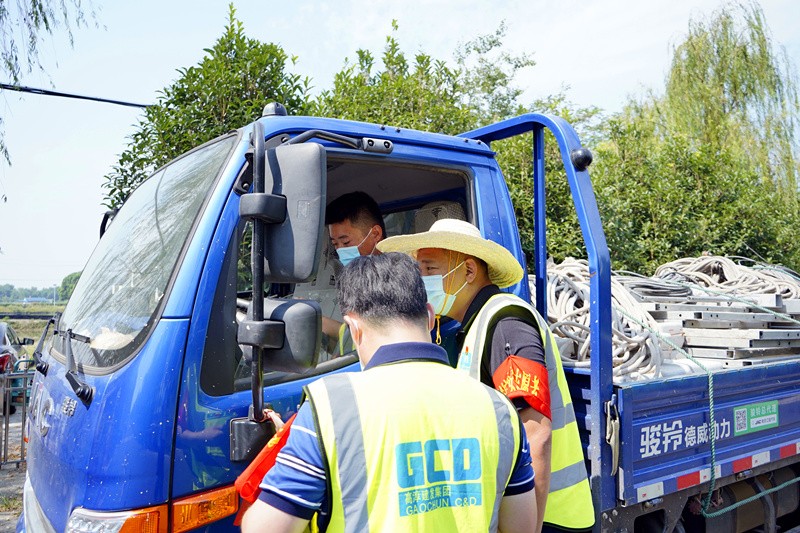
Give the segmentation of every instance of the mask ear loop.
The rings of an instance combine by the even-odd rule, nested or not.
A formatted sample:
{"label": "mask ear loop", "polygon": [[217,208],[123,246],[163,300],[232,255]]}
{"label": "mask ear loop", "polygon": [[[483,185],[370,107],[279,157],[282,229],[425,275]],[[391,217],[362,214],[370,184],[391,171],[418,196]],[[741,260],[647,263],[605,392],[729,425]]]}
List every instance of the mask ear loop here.
{"label": "mask ear loop", "polygon": [[[440,326],[441,315],[437,314],[435,317],[436,323],[436,333],[435,342],[437,345],[441,345],[441,341]],[[446,277],[451,278],[452,272],[457,266],[453,269],[449,268],[451,263],[453,251],[448,249],[448,268],[449,272],[447,273]],[[447,289],[443,285],[443,289],[446,295],[448,294]],[[448,281],[452,287],[452,279]]]}
{"label": "mask ear loop", "polygon": [[[376,241],[373,245],[373,247],[369,254],[366,255],[370,256],[374,255],[375,250],[376,252],[378,242]],[[372,233],[372,232],[375,228],[374,224],[373,226],[369,231],[365,237],[364,242]]]}

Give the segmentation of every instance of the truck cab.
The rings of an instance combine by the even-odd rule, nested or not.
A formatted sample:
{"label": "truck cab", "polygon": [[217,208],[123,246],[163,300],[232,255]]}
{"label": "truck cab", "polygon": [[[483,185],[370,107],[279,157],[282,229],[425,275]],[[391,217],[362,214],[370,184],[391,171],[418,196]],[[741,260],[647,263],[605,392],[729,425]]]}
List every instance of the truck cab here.
{"label": "truck cab", "polygon": [[[389,235],[426,230],[441,210],[477,224],[488,237],[505,244],[524,265],[512,206],[492,152],[484,142],[369,124],[276,114],[196,148],[157,171],[131,194],[101,238],[64,312],[39,348],[28,428],[29,464],[19,531],[84,531],[100,525],[127,532],[128,524],[158,524],[156,531],[183,531],[201,527],[211,531],[230,529],[238,500],[232,484],[254,454],[247,443],[241,450],[241,437],[254,428],[263,441],[274,431],[264,422],[238,430],[235,422],[252,418],[254,369],[263,363],[259,393],[266,404],[286,419],[299,407],[303,385],[326,373],[359,370],[355,353],[339,353],[336,340],[324,337],[316,326],[302,333],[315,343],[313,356],[269,354],[253,359],[254,348],[236,340],[242,323],[253,323],[252,244],[262,223],[267,228],[261,240],[266,268],[262,289],[269,317],[271,302],[316,302],[316,315],[341,319],[335,300],[335,274],[339,266],[323,225],[324,205],[344,193],[360,190],[374,197],[381,207]],[[267,174],[267,192],[285,199],[283,223],[265,222],[274,206],[246,201],[254,183],[254,171]],[[294,172],[316,172],[316,191],[300,198],[287,191]],[[513,288],[523,298],[529,298],[526,282]],[[286,317],[286,335],[295,326]]]}

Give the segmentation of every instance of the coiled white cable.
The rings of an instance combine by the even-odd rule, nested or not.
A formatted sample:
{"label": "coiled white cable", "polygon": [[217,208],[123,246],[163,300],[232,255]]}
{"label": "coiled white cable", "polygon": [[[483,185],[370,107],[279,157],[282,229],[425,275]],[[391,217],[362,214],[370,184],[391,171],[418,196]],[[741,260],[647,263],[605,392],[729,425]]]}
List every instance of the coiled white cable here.
{"label": "coiled white cable", "polygon": [[[568,366],[588,367],[590,353],[589,270],[587,261],[568,258],[560,264],[549,263],[548,268],[548,316],[551,323],[551,330],[558,336],[571,340],[574,344],[572,356],[562,354],[562,363]],[[612,302],[613,372],[616,379],[635,380],[659,376],[665,348],[652,333],[615,311],[614,307],[620,307],[640,321],[657,330],[660,326],[624,286],[612,277]],[[534,279],[531,275],[529,282],[533,291]]]}
{"label": "coiled white cable", "polygon": [[[710,292],[740,302],[739,296],[757,294],[778,294],[785,298],[800,298],[800,276],[787,269],[742,258],[732,258],[717,256],[703,256],[696,258],[685,258],[663,265],[657,269],[655,277],[651,278],[630,274],[623,276],[612,275],[611,282],[612,303],[612,338],[613,374],[616,381],[639,380],[660,377],[664,359],[669,358],[673,348],[659,339],[654,330],[664,334],[660,325],[640,302],[651,296],[672,296],[676,301],[691,300],[692,295],[706,295]],[[588,367],[590,363],[589,269],[587,261],[568,258],[559,265],[549,261],[547,289],[548,315],[551,329],[557,336],[572,342],[573,350],[562,350],[562,361],[565,366]],[[534,293],[535,277],[529,276],[529,285]],[[787,319],[784,315],[765,308],[778,318]],[[713,288],[713,291],[703,291],[702,287]],[[741,262],[750,262],[753,266],[746,266]],[[631,291],[639,295],[638,300]]]}
{"label": "coiled white cable", "polygon": [[[689,282],[713,289],[719,292],[739,295],[754,294],[776,294],[788,299],[800,299],[800,281],[790,270],[742,258],[734,258],[741,261],[737,263],[732,258],[721,256],[703,256],[695,258],[684,258],[662,265],[656,269],[655,277],[669,280]],[[752,262],[752,267],[741,264],[741,262]]]}

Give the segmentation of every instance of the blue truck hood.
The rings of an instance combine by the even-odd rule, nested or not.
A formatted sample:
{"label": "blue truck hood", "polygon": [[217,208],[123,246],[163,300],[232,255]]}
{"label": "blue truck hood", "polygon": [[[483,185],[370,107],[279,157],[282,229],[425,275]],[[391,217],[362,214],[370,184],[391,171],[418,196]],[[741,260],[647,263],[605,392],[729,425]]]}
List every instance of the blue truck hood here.
{"label": "blue truck hood", "polygon": [[51,525],[56,531],[63,531],[72,510],[77,507],[98,510],[115,510],[145,507],[168,501],[171,475],[172,445],[175,427],[178,384],[189,321],[185,319],[161,319],[143,350],[152,354],[141,353],[128,364],[114,373],[98,376],[82,376],[85,382],[95,389],[94,400],[87,406],[77,399],[65,378],[65,367],[46,352],[44,358],[50,366],[47,376],[37,375],[32,387],[31,415],[27,427],[29,457],[28,475],[38,502]]}

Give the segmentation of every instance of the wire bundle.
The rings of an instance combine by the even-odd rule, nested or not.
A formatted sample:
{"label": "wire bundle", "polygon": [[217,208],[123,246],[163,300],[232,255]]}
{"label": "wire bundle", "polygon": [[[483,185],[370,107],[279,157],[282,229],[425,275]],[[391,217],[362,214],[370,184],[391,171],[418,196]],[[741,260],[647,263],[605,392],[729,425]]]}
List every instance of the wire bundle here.
{"label": "wire bundle", "polygon": [[[654,277],[650,278],[627,272],[613,275],[611,279],[612,313],[612,340],[613,374],[616,381],[647,379],[660,377],[664,360],[670,358],[673,348],[658,337],[664,338],[663,326],[656,321],[641,302],[656,299],[676,302],[695,301],[694,297],[715,294],[724,299],[739,301],[737,297],[758,294],[777,294],[785,298],[800,298],[800,275],[786,268],[739,257],[703,256],[695,258],[684,258],[659,266]],[[550,327],[554,334],[568,342],[565,347],[562,341],[562,361],[566,366],[588,367],[590,355],[590,275],[587,261],[568,258],[560,264],[548,262],[547,298]],[[529,279],[530,291],[535,292],[535,279],[532,275]],[[765,312],[773,312],[778,318],[791,319],[764,307]]]}
{"label": "wire bundle", "polygon": [[[719,293],[736,295],[759,294],[777,294],[787,299],[800,299],[800,277],[794,272],[785,268],[755,261],[745,258],[735,258],[719,256],[702,256],[695,258],[684,258],[662,265],[656,269],[655,277],[670,281],[689,283],[713,289]],[[748,266],[742,263],[748,263],[753,266]]]}
{"label": "wire bundle", "polygon": [[[647,311],[625,287],[612,277],[612,339],[613,374],[616,380],[633,380],[658,377],[666,349],[652,332],[660,327]],[[574,351],[563,350],[562,361],[566,366],[588,367],[590,354],[590,281],[588,261],[568,258],[560,264],[548,264],[548,281],[547,285],[548,315],[552,330],[557,336],[573,341]],[[643,328],[635,322],[617,311],[622,308],[629,315],[650,328]],[[529,277],[529,284],[533,286],[535,278]]]}

